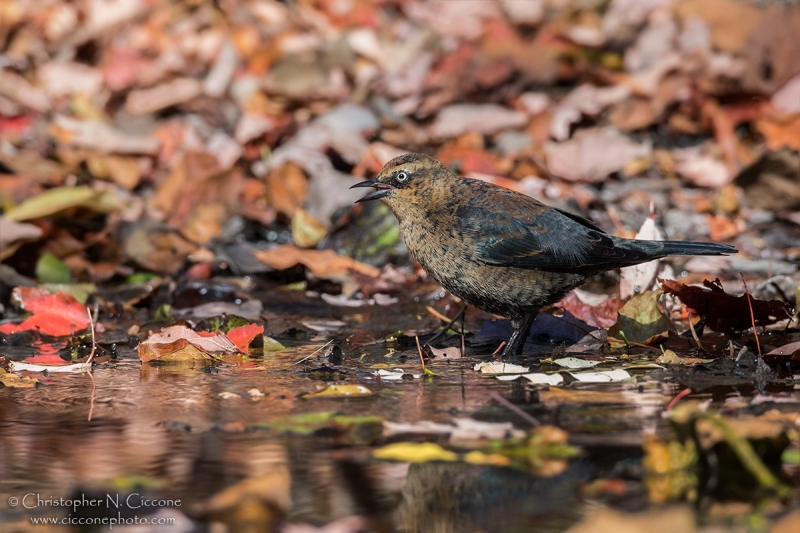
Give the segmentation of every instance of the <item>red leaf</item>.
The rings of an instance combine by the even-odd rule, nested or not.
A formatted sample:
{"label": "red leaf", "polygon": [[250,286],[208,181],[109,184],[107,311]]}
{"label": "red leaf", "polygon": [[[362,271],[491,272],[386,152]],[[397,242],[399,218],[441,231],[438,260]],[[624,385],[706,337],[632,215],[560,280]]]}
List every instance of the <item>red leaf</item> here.
{"label": "red leaf", "polygon": [[[677,281],[659,279],[666,293],[675,295],[689,308],[698,315],[706,319],[706,325],[715,332],[730,332],[747,330],[752,327],[750,308],[746,294],[735,296],[725,293],[718,278],[713,282],[706,280],[702,281],[705,287],[688,286]],[[751,297],[754,321],[757,326],[765,326],[791,317],[791,308],[788,303],[776,300],[760,300]]]}
{"label": "red leaf", "polygon": [[41,334],[53,336],[66,336],[87,328],[89,324],[89,319],[85,307],[72,296],[64,292],[52,294],[43,289],[22,287],[15,287],[12,293],[12,300],[19,302],[20,307],[34,314],[19,324],[5,324],[0,327],[0,333],[8,334],[38,329]]}
{"label": "red leaf", "polygon": [[254,338],[264,332],[264,327],[256,324],[249,324],[234,328],[227,333],[227,337],[236,345],[238,349],[245,353],[247,353],[250,344]]}

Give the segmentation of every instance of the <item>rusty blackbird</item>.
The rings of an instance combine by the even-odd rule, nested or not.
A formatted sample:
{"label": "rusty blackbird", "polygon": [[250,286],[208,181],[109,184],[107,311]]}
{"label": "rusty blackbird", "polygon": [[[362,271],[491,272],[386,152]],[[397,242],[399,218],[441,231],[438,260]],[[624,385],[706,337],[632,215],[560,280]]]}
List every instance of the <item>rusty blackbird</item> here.
{"label": "rusty blackbird", "polygon": [[520,354],[532,323],[539,309],[560,300],[564,295],[590,277],[614,268],[629,266],[668,256],[683,255],[724,255],[738,252],[734,247],[715,243],[632,240],[609,235],[581,216],[546,205],[529,196],[482,181],[458,177],[435,158],[422,154],[409,154],[391,159],[375,179],[363,181],[351,187],[373,187],[378,189],[357,202],[381,199],[386,203],[399,220],[401,232],[410,253],[440,285],[464,301],[486,311],[511,318],[513,331],[502,355]]}

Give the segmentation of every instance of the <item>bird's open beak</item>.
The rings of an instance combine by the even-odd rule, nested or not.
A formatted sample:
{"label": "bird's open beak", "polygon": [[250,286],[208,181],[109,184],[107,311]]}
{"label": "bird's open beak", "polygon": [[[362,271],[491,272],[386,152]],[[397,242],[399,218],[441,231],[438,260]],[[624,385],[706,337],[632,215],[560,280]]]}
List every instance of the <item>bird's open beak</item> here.
{"label": "bird's open beak", "polygon": [[359,203],[384,198],[393,188],[392,186],[384,183],[377,182],[377,181],[373,179],[371,180],[367,180],[356,184],[350,187],[350,189],[364,187],[376,187],[376,191],[356,201],[355,203]]}

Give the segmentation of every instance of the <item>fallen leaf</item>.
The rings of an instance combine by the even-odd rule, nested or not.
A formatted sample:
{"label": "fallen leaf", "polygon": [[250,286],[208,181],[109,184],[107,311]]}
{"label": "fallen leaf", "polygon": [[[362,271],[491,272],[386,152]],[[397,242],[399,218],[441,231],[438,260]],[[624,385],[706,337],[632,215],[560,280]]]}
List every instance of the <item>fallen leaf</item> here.
{"label": "fallen leaf", "polygon": [[0,384],[7,388],[35,388],[39,382],[37,379],[29,377],[22,377],[10,372],[0,369]]}
{"label": "fallen leaf", "polygon": [[732,181],[733,175],[724,163],[709,155],[700,153],[699,151],[692,149],[688,149],[677,152],[678,162],[676,168],[677,172],[695,186],[714,188],[722,187]]}
{"label": "fallen leaf", "polygon": [[92,367],[91,363],[82,363],[58,365],[51,365],[29,364],[24,362],[12,361],[9,365],[9,369],[13,372],[27,371],[36,372],[61,373],[81,373],[90,372]]}
{"label": "fallen leaf", "polygon": [[300,264],[306,266],[314,275],[324,278],[346,274],[354,271],[371,278],[377,277],[381,272],[378,268],[354,260],[348,257],[340,255],[331,250],[304,250],[290,244],[286,244],[254,253],[260,261],[277,270],[284,270]]}
{"label": "fallen leaf", "polygon": [[62,336],[70,335],[88,327],[89,321],[86,308],[72,296],[63,292],[52,294],[46,290],[35,288],[17,287],[12,290],[12,301],[16,302],[20,307],[33,314],[18,325],[9,323],[0,325],[0,333],[8,334],[23,331],[37,330],[43,335]]}
{"label": "fallen leaf", "polygon": [[237,346],[223,333],[196,332],[183,325],[175,325],[163,329],[159,332],[152,334],[138,345],[138,354],[143,363],[155,360],[167,363],[186,363],[184,362],[207,364],[215,360],[208,354],[230,354],[241,353]]}
{"label": "fallen leaf", "polygon": [[202,83],[192,78],[179,78],[152,88],[133,90],[128,94],[125,104],[126,111],[133,115],[141,115],[156,112],[165,108],[187,102],[199,96],[203,92]]}
{"label": "fallen leaf", "polygon": [[530,368],[509,363],[501,363],[485,362],[476,364],[473,369],[482,373],[489,374],[520,374],[528,372]]}
{"label": "fallen leaf", "polygon": [[[248,324],[233,328],[226,333],[226,335],[236,346],[242,353],[247,353],[250,343],[259,335],[263,335],[264,330],[264,326],[256,324]],[[267,347],[267,343],[265,342],[264,352],[265,351],[275,351],[276,346],[274,345],[268,350]],[[277,343],[281,347],[278,349],[283,349],[283,346]]]}
{"label": "fallen leaf", "polygon": [[771,117],[767,116],[756,121],[754,126],[764,137],[767,147],[771,150],[778,150],[782,148],[790,148],[794,150],[800,151],[800,115],[791,115],[784,117]]}
{"label": "fallen leaf", "polygon": [[61,115],[57,115],[50,124],[48,131],[54,137],[62,143],[91,149],[98,152],[107,153],[140,154],[155,155],[160,147],[160,141],[154,137],[143,135],[137,135],[125,133],[107,124],[98,122],[82,121]]}
{"label": "fallen leaf", "polygon": [[373,451],[373,455],[376,459],[416,463],[422,463],[436,461],[445,461],[450,462],[459,460],[458,454],[443,448],[437,444],[433,443],[408,443],[398,442],[377,449]]}
{"label": "fallen leaf", "polygon": [[607,328],[613,325],[618,320],[618,309],[625,303],[618,298],[609,298],[602,294],[603,299],[600,303],[585,302],[578,291],[572,291],[559,302],[556,305],[562,308],[587,324],[591,326],[602,328]]}
{"label": "fallen leaf", "polygon": [[[620,296],[623,300],[627,299],[636,294],[652,289],[655,283],[660,263],[656,260],[628,267],[624,267],[620,269]],[[635,239],[660,241],[665,239],[655,223],[654,213],[651,211],[649,215],[635,236]]]}
{"label": "fallen leaf", "polygon": [[442,349],[438,349],[430,346],[428,348],[434,356],[433,361],[448,361],[461,358],[462,354],[460,348],[453,346]]}
{"label": "fallen leaf", "polygon": [[456,104],[441,109],[430,128],[430,132],[432,136],[439,139],[457,137],[466,133],[475,132],[487,134],[506,129],[520,128],[526,125],[529,117],[524,113],[506,108],[496,104]]}
{"label": "fallen leaf", "polygon": [[547,163],[551,173],[569,181],[577,181],[598,182],[604,180],[609,174],[619,171],[632,159],[649,156],[651,149],[649,144],[637,144],[611,126],[603,128],[584,129],[577,132],[572,139],[559,143],[548,143],[545,147]]}
{"label": "fallen leaf", "polygon": [[505,375],[497,376],[497,379],[501,381],[511,381],[519,378],[523,378],[534,384],[539,384],[544,385],[555,386],[563,383],[564,379],[562,375],[558,373],[551,374],[537,373],[527,373],[529,374],[513,375]]}
{"label": "fallen leaf", "polygon": [[592,368],[596,366],[601,363],[598,361],[592,361],[571,357],[555,359],[553,363],[564,368],[573,369],[577,369]]}
{"label": "fallen leaf", "polygon": [[578,381],[588,383],[594,383],[617,382],[624,381],[631,378],[631,376],[625,369],[614,369],[616,370],[593,372],[584,372],[570,373],[570,375]]}
{"label": "fallen leaf", "polygon": [[356,384],[347,384],[339,385],[333,384],[320,391],[307,394],[304,398],[335,398],[358,397],[369,396],[374,394],[368,387]]}
{"label": "fallen leaf", "polygon": [[619,311],[619,318],[616,324],[609,328],[608,335],[617,339],[644,344],[648,344],[672,331],[674,327],[669,318],[662,313],[658,306],[658,299],[662,293],[661,289],[656,291],[647,291],[631,298]]}
{"label": "fallen leaf", "polygon": [[[744,331],[752,327],[752,323],[747,294],[736,296],[726,293],[718,278],[714,282],[703,280],[703,287],[689,286],[674,280],[659,279],[665,293],[674,295],[696,314],[704,318],[708,327],[713,331],[722,332]],[[792,317],[791,306],[786,302],[775,300],[761,300],[750,297],[755,324],[761,326],[772,324]]]}
{"label": "fallen leaf", "polygon": [[107,213],[123,207],[120,198],[112,191],[99,191],[83,186],[74,187],[58,187],[47,190],[38,195],[28,199],[6,211],[5,218],[12,221],[21,221],[42,218],[54,215],[71,208],[86,208],[101,213]]}
{"label": "fallen leaf", "polygon": [[31,224],[17,222],[8,219],[4,216],[0,216],[0,262],[5,258],[3,254],[9,246],[15,243],[34,241],[39,239],[43,234],[42,229],[35,225]]}

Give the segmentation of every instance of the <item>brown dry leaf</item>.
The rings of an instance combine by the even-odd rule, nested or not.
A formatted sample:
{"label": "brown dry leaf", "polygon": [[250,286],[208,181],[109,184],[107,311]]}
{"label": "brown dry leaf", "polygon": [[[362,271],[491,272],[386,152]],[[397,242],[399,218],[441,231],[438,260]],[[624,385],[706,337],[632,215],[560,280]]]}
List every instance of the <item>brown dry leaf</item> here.
{"label": "brown dry leaf", "polygon": [[433,137],[441,139],[454,137],[473,132],[487,134],[506,129],[525,127],[528,121],[528,116],[524,113],[512,110],[496,104],[458,104],[445,107],[438,114],[430,129],[430,133]]}
{"label": "brown dry leaf", "polygon": [[729,240],[738,235],[744,229],[744,224],[742,220],[738,220],[732,219],[722,213],[717,215],[708,215],[707,219],[709,228],[709,236],[712,241],[720,242]]}
{"label": "brown dry leaf", "polygon": [[583,84],[572,91],[555,107],[550,131],[553,138],[559,142],[569,138],[571,124],[581,121],[585,114],[591,117],[595,116],[609,106],[624,101],[631,93],[630,88],[624,85],[614,85],[607,87],[598,87],[587,84]]}
{"label": "brown dry leaf", "polygon": [[[800,45],[800,5],[793,3],[785,5],[773,4],[758,13],[754,19],[757,23],[748,41],[740,41],[746,44],[743,55],[747,65],[741,77],[742,89],[770,95],[786,83],[800,71],[800,56],[796,53]],[[748,6],[747,2],[736,2],[729,0],[729,3]],[[750,21],[737,21],[737,24],[748,24]],[[734,24],[730,29],[734,29],[738,26]]]}
{"label": "brown dry leaf", "polygon": [[774,363],[784,363],[788,361],[800,361],[800,341],[792,343],[790,343],[772,350],[764,355],[764,361],[771,364]]}
{"label": "brown dry leaf", "polygon": [[433,361],[441,362],[442,361],[448,361],[456,359],[460,359],[462,355],[460,348],[456,347],[448,347],[443,349],[439,349],[429,346],[428,348],[434,356]]}
{"label": "brown dry leaf", "polygon": [[202,363],[206,364],[214,360],[208,354],[233,354],[241,352],[232,341],[224,333],[209,334],[201,334],[181,325],[176,325],[165,328],[160,332],[152,334],[138,345],[138,354],[143,363],[158,359],[160,362],[179,363]]}
{"label": "brown dry leaf", "polygon": [[755,126],[758,131],[764,136],[767,147],[771,150],[778,150],[782,148],[787,147],[800,151],[800,115],[795,115],[784,118],[772,117],[765,117],[756,121]]}
{"label": "brown dry leaf", "polygon": [[305,201],[308,191],[308,180],[300,167],[290,161],[274,168],[266,176],[266,189],[269,202],[276,210],[292,218],[296,211],[301,208]]}
{"label": "brown dry leaf", "polygon": [[745,2],[739,2],[735,0],[704,0],[700,2],[689,0],[682,0],[675,8],[675,13],[686,22],[693,18],[698,18],[707,22],[710,26],[712,43],[715,48],[727,52],[738,53],[746,50],[749,40],[762,16],[762,12],[755,5]]}
{"label": "brown dry leaf", "polygon": [[380,274],[380,270],[373,266],[356,261],[351,258],[340,255],[331,250],[303,250],[291,244],[287,244],[254,253],[257,258],[269,266],[278,270],[284,270],[300,264],[304,265],[315,275],[323,278],[356,272],[369,277],[374,278]]}
{"label": "brown dry leaf", "polygon": [[679,161],[676,167],[677,172],[692,184],[703,187],[716,188],[730,183],[733,179],[733,175],[725,164],[713,157],[694,149],[685,149],[676,152]]}
{"label": "brown dry leaf", "polygon": [[0,68],[0,95],[8,98],[20,104],[37,112],[44,113],[50,110],[50,103],[46,94],[38,88],[32,85],[23,77],[9,71]]}
{"label": "brown dry leaf", "polygon": [[197,245],[188,241],[173,228],[157,222],[145,220],[129,224],[122,227],[121,235],[122,239],[122,249],[125,256],[145,268],[154,272],[167,274],[175,272],[181,267],[188,256],[197,249]]}
{"label": "brown dry leaf", "polygon": [[545,148],[548,167],[553,174],[569,181],[581,181],[596,182],[604,180],[609,174],[620,170],[632,159],[649,156],[651,149],[649,145],[636,143],[612,127],[579,130],[571,140],[560,143],[548,143]]}
{"label": "brown dry leaf", "polygon": [[705,279],[703,283],[704,287],[688,286],[678,281],[659,279],[665,293],[675,295],[689,308],[696,314],[707,319],[706,325],[714,331],[721,332],[743,331],[752,327],[750,308],[751,303],[756,326],[765,326],[791,317],[791,307],[788,303],[775,300],[762,300],[751,298],[749,304],[747,295],[734,296],[725,292],[718,279],[713,282]]}
{"label": "brown dry leaf", "polygon": [[150,159],[119,156],[109,156],[105,158],[105,163],[110,179],[123,188],[129,190],[135,189],[140,183],[144,169],[149,167]]}
{"label": "brown dry leaf", "polygon": [[141,115],[156,112],[168,107],[188,102],[201,94],[203,90],[202,85],[199,81],[191,78],[179,78],[155,87],[131,91],[128,95],[125,105],[126,111],[133,115]]}
{"label": "brown dry leaf", "polygon": [[49,96],[54,98],[74,94],[94,95],[102,90],[103,78],[102,72],[97,69],[81,63],[51,61],[41,66],[37,72],[41,86]]}
{"label": "brown dry leaf", "polygon": [[125,133],[109,125],[98,122],[81,121],[58,114],[49,126],[48,132],[59,141],[68,145],[80,146],[105,153],[142,154],[154,155],[159,151],[160,143],[156,138],[143,135],[136,135]]}
{"label": "brown dry leaf", "polygon": [[621,131],[630,131],[644,129],[657,121],[661,117],[661,112],[655,109],[651,100],[646,98],[632,97],[614,106],[608,117],[609,122]]}
{"label": "brown dry leaf", "polygon": [[35,388],[39,382],[37,379],[29,377],[21,377],[11,372],[7,372],[0,367],[0,383],[6,388]]}
{"label": "brown dry leaf", "polygon": [[207,244],[213,239],[217,237],[221,234],[224,222],[228,218],[229,214],[225,206],[219,203],[203,203],[196,206],[188,216],[183,232],[185,236],[195,242],[202,244]]}
{"label": "brown dry leaf", "polygon": [[314,217],[302,209],[298,209],[294,214],[291,224],[292,241],[301,248],[313,248],[323,239],[328,232],[329,228],[325,223]]}

